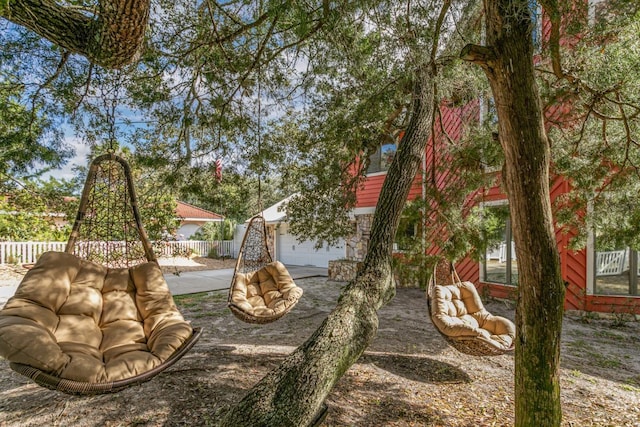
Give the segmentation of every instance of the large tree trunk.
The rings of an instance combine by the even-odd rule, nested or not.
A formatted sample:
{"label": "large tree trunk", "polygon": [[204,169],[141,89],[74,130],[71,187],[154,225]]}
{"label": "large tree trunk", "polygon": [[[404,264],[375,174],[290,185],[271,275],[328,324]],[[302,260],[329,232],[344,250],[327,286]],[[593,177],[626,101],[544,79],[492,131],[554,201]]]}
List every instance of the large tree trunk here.
{"label": "large tree trunk", "polygon": [[222,426],[302,426],[310,423],[335,384],[371,343],[377,332],[378,320],[377,311],[395,295],[395,285],[391,272],[392,245],[401,214],[414,178],[419,168],[430,133],[430,121],[433,105],[432,67],[427,67],[419,74],[414,92],[415,96],[412,117],[406,133],[401,141],[382,188],[371,229],[370,244],[362,269],[357,276],[344,290],[336,307],[314,334],[298,348],[275,370],[266,375],[226,416],[222,422]]}
{"label": "large tree trunk", "polygon": [[516,426],[559,426],[561,421],[559,373],[560,340],[564,301],[564,287],[560,272],[560,264],[553,224],[549,190],[549,174],[550,148],[544,126],[543,115],[534,73],[529,0],[484,0],[487,29],[487,46],[466,46],[461,56],[481,65],[490,81],[498,116],[499,139],[505,154],[503,177],[509,199],[519,270],[516,321],[517,332],[515,362]]}
{"label": "large tree trunk", "polygon": [[71,6],[65,6],[54,0],[9,0],[8,5],[0,5],[0,16],[31,30],[66,50],[84,55],[92,62],[107,68],[118,68],[133,62],[140,57],[149,15],[150,0],[101,0],[95,15],[87,13]]}

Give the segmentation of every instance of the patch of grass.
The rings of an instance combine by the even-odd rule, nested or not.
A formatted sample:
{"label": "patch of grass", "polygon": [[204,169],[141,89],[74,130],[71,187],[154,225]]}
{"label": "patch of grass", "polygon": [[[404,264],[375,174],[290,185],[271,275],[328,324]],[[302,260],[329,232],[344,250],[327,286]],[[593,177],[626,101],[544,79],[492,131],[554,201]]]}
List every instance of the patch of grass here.
{"label": "patch of grass", "polygon": [[174,296],[174,300],[176,304],[184,308],[191,308],[198,305],[208,303],[218,303],[223,302],[227,300],[227,294],[224,292],[209,291],[211,292],[205,292],[193,294],[180,295]]}
{"label": "patch of grass", "polygon": [[227,310],[221,310],[217,311],[208,311],[197,313],[191,316],[191,318],[197,319],[201,318],[212,317],[220,317],[224,316],[228,313]]}
{"label": "patch of grass", "polygon": [[634,316],[627,313],[614,313],[613,315],[614,317],[611,323],[611,327],[614,328],[621,328],[626,327],[628,322],[630,322],[634,320]]}
{"label": "patch of grass", "polygon": [[578,339],[578,340],[571,342],[570,341],[567,345],[572,348],[580,350],[591,348],[588,342],[582,339]]}
{"label": "patch of grass", "polygon": [[580,339],[573,342],[568,343],[569,347],[580,352],[579,353],[585,362],[592,361],[595,366],[606,368],[616,369],[624,366],[621,361],[613,357],[601,354],[593,349],[593,344],[582,339]]}
{"label": "patch of grass", "polygon": [[620,388],[626,391],[636,392],[640,392],[640,388],[634,386],[629,384],[623,384],[619,386],[621,387]]}
{"label": "patch of grass", "polygon": [[199,293],[195,294],[191,294],[181,295],[174,296],[174,301],[178,304],[185,306],[190,306],[195,305],[200,303],[207,297],[207,293]]}
{"label": "patch of grass", "polygon": [[606,368],[611,368],[615,369],[620,368],[624,366],[624,364],[618,360],[607,358],[603,356],[600,355],[600,357],[596,357],[596,364],[599,366]]}
{"label": "patch of grass", "polygon": [[598,330],[593,333],[594,336],[609,339],[616,341],[626,341],[627,339],[625,336],[608,330]]}
{"label": "patch of grass", "polygon": [[637,386],[640,387],[640,375],[637,376],[628,378],[626,381],[627,383],[633,386]]}
{"label": "patch of grass", "polygon": [[213,302],[226,302],[228,298],[228,292],[226,291],[210,291],[206,293],[206,295],[208,297],[208,301]]}
{"label": "patch of grass", "polygon": [[593,312],[583,312],[581,316],[580,315],[580,320],[581,322],[586,324],[590,323],[594,320],[595,320],[599,319],[599,315],[597,313]]}

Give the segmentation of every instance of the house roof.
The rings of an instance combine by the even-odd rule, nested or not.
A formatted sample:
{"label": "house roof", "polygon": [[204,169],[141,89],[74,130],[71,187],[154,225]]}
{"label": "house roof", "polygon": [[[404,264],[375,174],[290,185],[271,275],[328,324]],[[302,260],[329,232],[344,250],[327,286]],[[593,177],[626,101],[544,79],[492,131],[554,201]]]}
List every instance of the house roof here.
{"label": "house roof", "polygon": [[261,213],[263,217],[267,223],[278,223],[283,222],[286,218],[286,209],[281,208],[294,196],[292,195],[263,210]]}
{"label": "house roof", "polygon": [[177,201],[176,213],[178,217],[187,220],[214,221],[222,221],[224,217],[216,213],[203,209],[181,201]]}

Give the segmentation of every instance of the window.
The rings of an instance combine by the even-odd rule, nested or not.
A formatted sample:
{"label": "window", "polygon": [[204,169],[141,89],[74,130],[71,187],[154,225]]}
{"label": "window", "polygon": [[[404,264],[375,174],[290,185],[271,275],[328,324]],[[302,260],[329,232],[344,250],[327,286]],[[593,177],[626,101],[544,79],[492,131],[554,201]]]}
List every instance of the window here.
{"label": "window", "polygon": [[489,245],[485,253],[482,268],[485,282],[517,286],[518,282],[518,268],[515,247],[512,236],[508,205],[495,205],[484,207],[487,238],[489,242],[496,242]]}
{"label": "window", "polygon": [[370,163],[367,172],[368,174],[380,172],[386,172],[391,164],[395,155],[397,147],[395,143],[387,143],[379,146],[375,153],[371,155],[370,159]]}
{"label": "window", "polygon": [[638,283],[640,275],[638,257],[638,251],[629,247],[618,244],[605,244],[603,238],[596,233],[595,240],[595,275],[595,294],[608,295],[613,295],[636,296],[640,295],[638,288]]}

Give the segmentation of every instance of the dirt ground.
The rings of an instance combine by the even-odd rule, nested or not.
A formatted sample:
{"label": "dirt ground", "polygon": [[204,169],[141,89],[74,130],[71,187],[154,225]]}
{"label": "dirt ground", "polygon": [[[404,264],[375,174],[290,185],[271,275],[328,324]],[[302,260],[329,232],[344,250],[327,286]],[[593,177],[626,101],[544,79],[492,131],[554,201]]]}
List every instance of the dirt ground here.
{"label": "dirt ground", "polygon": [[[76,397],[42,389],[10,370],[6,361],[0,360],[0,426],[214,426],[226,410],[268,371],[275,368],[292,350],[310,336],[335,305],[343,284],[320,278],[298,280],[305,293],[292,312],[275,323],[259,326],[241,323],[226,309],[226,292],[217,292],[175,297],[184,316],[205,329],[203,337],[181,361],[149,382],[112,395]],[[514,403],[513,382],[514,364],[512,355],[483,358],[460,354],[446,344],[428,320],[424,294],[418,289],[399,289],[396,298],[381,310],[378,336],[363,356],[342,378],[327,399],[328,413],[322,426],[513,426]],[[561,382],[564,426],[612,426],[621,427],[640,426],[640,322],[603,319],[569,314],[565,318],[563,329]],[[486,301],[487,308],[494,313],[513,319],[515,310],[510,302]]]}

